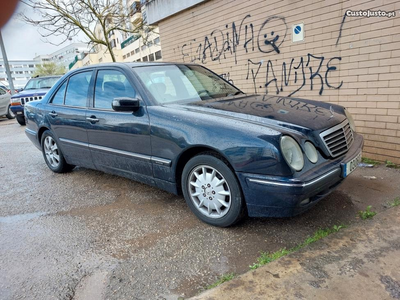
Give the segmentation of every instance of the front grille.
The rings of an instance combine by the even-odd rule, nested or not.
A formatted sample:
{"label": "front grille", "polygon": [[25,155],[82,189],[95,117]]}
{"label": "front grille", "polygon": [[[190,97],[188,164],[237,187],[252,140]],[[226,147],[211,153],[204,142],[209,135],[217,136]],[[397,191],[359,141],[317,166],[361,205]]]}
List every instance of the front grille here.
{"label": "front grille", "polygon": [[37,100],[41,100],[42,98],[42,96],[37,96],[33,97],[24,97],[20,98],[21,105],[23,105],[31,101]]}
{"label": "front grille", "polygon": [[336,157],[341,155],[347,152],[351,146],[354,140],[354,137],[347,118],[345,121],[321,133],[320,132],[320,136],[325,145],[329,152],[332,157]]}

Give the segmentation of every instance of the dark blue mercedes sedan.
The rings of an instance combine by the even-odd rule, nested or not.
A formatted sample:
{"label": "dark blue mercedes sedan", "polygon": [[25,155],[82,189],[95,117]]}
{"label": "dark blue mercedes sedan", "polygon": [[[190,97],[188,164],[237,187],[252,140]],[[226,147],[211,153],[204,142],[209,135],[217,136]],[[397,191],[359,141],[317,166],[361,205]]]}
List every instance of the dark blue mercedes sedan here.
{"label": "dark blue mercedes sedan", "polygon": [[224,227],[232,225],[246,215],[253,217],[281,217],[292,216],[308,209],[335,189],[357,166],[361,158],[363,139],[356,131],[352,117],[346,109],[338,105],[302,99],[263,95],[248,95],[206,68],[193,64],[153,63],[114,63],[90,66],[69,72],[55,84],[42,100],[27,103],[25,107],[26,129],[27,136],[42,152],[46,163],[53,172],[60,173],[70,171],[76,166],[95,169],[122,176],[154,186],[176,194],[183,194],[189,207],[196,216],[208,224]]}

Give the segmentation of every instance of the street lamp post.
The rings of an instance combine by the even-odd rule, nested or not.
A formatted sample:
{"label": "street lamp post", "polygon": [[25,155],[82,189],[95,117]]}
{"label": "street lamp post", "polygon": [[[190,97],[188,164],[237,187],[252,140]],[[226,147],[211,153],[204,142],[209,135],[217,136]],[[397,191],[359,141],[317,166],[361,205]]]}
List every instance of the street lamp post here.
{"label": "street lamp post", "polygon": [[2,36],[0,30],[0,45],[2,53],[4,63],[8,80],[11,93],[13,95],[15,90],[14,87],[12,78],[8,61],[4,45]]}

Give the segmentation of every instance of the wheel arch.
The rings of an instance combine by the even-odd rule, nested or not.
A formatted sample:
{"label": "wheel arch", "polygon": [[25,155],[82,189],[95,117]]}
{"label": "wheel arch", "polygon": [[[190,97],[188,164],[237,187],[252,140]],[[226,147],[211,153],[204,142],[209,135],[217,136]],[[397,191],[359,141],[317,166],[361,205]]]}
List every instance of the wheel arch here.
{"label": "wheel arch", "polygon": [[182,176],[182,172],[187,162],[192,158],[198,155],[203,154],[207,154],[212,155],[222,160],[231,170],[236,179],[240,182],[232,165],[229,160],[224,154],[217,150],[211,147],[205,146],[193,146],[183,151],[178,158],[175,169],[175,179],[177,187],[178,194],[182,194],[181,182]]}
{"label": "wheel arch", "polygon": [[38,130],[38,134],[37,138],[38,136],[38,141],[41,146],[41,141],[43,133],[47,130],[48,130],[50,129],[45,126],[43,126]]}

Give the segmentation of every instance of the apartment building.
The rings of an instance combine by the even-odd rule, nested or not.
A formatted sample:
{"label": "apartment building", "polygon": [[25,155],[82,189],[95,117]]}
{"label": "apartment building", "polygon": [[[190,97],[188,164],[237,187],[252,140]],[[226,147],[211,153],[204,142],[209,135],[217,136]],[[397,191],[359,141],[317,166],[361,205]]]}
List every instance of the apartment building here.
{"label": "apartment building", "polygon": [[[36,66],[44,63],[40,60],[9,60],[10,71],[15,88],[23,88],[27,82],[32,76],[34,73]],[[1,58],[0,61],[0,82],[8,87],[9,85],[5,67],[4,62]]]}
{"label": "apartment building", "polygon": [[[161,43],[157,27],[151,27],[137,33],[132,33],[115,30],[108,35],[116,61],[121,62],[143,62],[162,61]],[[96,45],[91,52],[76,56],[74,61],[69,65],[69,69],[75,69],[80,67],[98,63],[112,62],[112,59],[108,49],[102,45]],[[126,29],[132,29],[140,23],[142,19],[146,18],[145,6],[146,1],[141,2],[132,0],[127,0],[124,7],[127,13],[130,17],[126,24]],[[102,36],[102,31],[100,27],[96,30],[97,36]]]}

